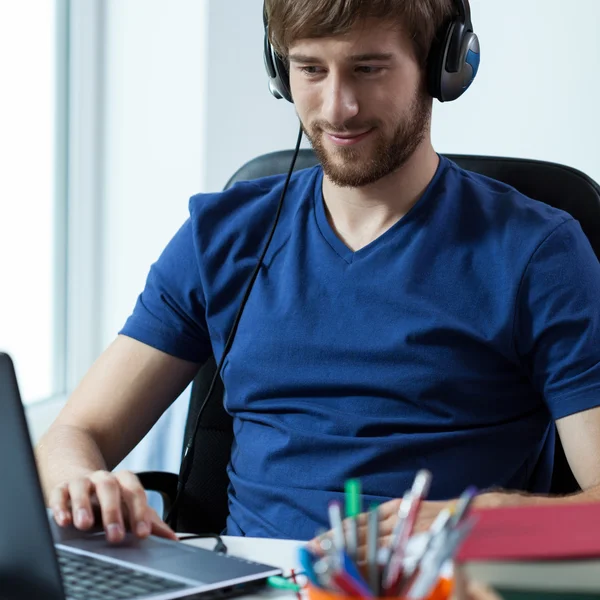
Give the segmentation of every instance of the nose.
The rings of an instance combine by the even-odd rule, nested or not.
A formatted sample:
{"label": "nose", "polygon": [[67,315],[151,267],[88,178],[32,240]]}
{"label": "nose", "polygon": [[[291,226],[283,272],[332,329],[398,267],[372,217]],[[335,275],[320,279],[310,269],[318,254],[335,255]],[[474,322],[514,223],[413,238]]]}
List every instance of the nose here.
{"label": "nose", "polygon": [[350,82],[346,81],[339,75],[331,73],[324,85],[322,92],[323,94],[323,118],[328,121],[331,125],[339,129],[343,128],[346,123],[357,115],[359,111],[359,105],[357,95]]}

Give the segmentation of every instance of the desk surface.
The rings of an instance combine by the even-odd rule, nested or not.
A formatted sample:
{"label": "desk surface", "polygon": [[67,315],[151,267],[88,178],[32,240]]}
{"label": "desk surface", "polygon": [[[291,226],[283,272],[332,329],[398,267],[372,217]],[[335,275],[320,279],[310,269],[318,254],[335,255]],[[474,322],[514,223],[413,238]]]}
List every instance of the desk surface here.
{"label": "desk surface", "polygon": [[[299,547],[306,542],[290,540],[226,536],[221,537],[228,548],[229,554],[282,568],[287,573],[293,568],[299,570],[297,556]],[[269,589],[259,594],[245,596],[243,598],[261,600],[289,600],[296,597],[295,593],[286,591]],[[212,539],[197,539],[184,542],[186,543],[205,548],[212,548],[216,542]]]}

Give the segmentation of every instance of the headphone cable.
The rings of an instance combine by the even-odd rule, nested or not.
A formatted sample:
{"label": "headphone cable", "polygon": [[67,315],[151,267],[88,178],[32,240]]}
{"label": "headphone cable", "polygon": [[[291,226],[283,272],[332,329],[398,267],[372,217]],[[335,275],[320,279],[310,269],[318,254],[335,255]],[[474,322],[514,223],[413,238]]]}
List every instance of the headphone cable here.
{"label": "headphone cable", "polygon": [[198,411],[191,436],[187,441],[181,464],[176,495],[165,519],[166,523],[174,528],[173,519],[176,515],[177,506],[181,502],[181,498],[190,473],[193,460],[193,452],[196,436],[200,423],[202,415],[213,393],[217,379],[220,375],[225,360],[231,348],[244,309],[274,235],[282,210],[283,204],[299,152],[303,133],[302,127],[300,125],[297,141],[285,182],[279,201],[275,218],[269,236],[247,286],[229,334],[220,360],[206,395]]}

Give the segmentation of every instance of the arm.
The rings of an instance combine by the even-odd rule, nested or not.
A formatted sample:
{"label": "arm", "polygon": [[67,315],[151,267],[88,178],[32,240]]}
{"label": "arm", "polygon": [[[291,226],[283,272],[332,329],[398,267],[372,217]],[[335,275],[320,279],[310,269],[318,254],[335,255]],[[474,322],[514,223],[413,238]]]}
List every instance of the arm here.
{"label": "arm", "polygon": [[494,492],[483,494],[476,500],[475,505],[480,507],[522,505],[537,505],[551,503],[591,502],[600,501],[600,406],[556,420],[556,424],[568,462],[582,491],[565,496],[548,496],[534,495],[517,492]]}
{"label": "arm", "polygon": [[103,522],[123,525],[117,487],[132,489],[132,511],[137,514],[146,510],[145,498],[141,499],[139,482],[130,474],[123,474],[120,482],[105,472],[113,469],[135,446],[194,377],[199,365],[169,355],[128,337],[119,336],[98,359],[83,379],[55,421],[40,441],[35,451],[44,492],[48,503],[54,510],[57,517],[61,510],[66,512],[58,521],[62,526],[72,522],[79,509],[89,510],[88,518],[76,525],[87,528],[93,524],[89,497],[95,491],[102,508]]}
{"label": "arm", "polygon": [[539,496],[522,494],[494,493],[481,495],[480,505],[502,505],[586,502],[600,501],[600,406],[556,420],[556,424],[568,462],[582,491],[566,496]]}

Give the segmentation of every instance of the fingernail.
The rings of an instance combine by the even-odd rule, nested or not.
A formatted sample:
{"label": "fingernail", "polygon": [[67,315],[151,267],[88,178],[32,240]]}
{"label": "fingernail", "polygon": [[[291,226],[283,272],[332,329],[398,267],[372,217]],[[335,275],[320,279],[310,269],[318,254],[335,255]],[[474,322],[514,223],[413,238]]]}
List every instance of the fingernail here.
{"label": "fingernail", "polygon": [[147,536],[150,532],[150,527],[148,523],[144,521],[140,521],[137,525],[136,532],[138,536],[142,537]]}
{"label": "fingernail", "polygon": [[64,510],[60,510],[58,513],[58,519],[59,523],[63,525],[67,523],[69,520],[69,514]]}
{"label": "fingernail", "polygon": [[76,518],[76,524],[79,526],[85,526],[88,524],[89,516],[89,512],[85,509],[81,508],[77,510],[75,518]]}
{"label": "fingernail", "polygon": [[120,541],[122,538],[124,533],[121,525],[116,523],[112,523],[107,525],[106,529],[108,538],[111,541]]}

